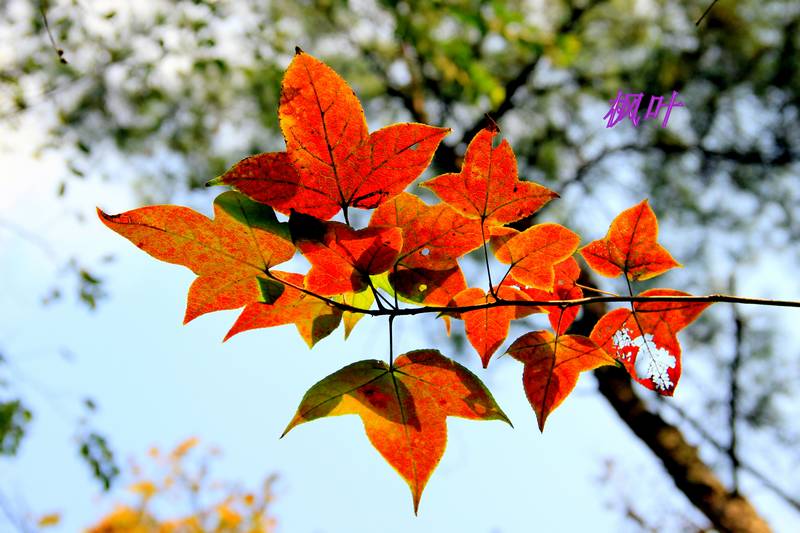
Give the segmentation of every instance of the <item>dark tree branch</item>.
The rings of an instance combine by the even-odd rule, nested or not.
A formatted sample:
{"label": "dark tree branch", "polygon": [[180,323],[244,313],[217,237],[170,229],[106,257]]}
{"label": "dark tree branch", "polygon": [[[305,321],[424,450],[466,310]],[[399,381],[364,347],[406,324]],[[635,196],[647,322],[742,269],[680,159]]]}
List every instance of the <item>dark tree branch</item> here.
{"label": "dark tree branch", "polygon": [[[734,335],[735,341],[733,359],[730,368],[729,411],[729,426],[730,440],[726,450],[726,454],[730,460],[732,475],[732,486],[734,495],[739,493],[739,484],[738,473],[740,465],[740,460],[736,451],[737,443],[738,399],[739,393],[739,371],[742,359],[744,327],[743,319],[736,306],[733,306],[734,330]],[[735,289],[733,277],[730,284],[730,289]]]}
{"label": "dark tree branch", "polygon": [[[719,441],[704,428],[704,425],[692,417],[683,409],[674,402],[666,401],[661,401],[660,404],[668,408],[677,414],[697,432],[700,437],[722,453],[727,453],[728,447]],[[740,462],[739,466],[755,478],[765,487],[782,499],[797,511],[800,512],[800,500],[796,499],[770,479],[758,469],[746,462]]]}

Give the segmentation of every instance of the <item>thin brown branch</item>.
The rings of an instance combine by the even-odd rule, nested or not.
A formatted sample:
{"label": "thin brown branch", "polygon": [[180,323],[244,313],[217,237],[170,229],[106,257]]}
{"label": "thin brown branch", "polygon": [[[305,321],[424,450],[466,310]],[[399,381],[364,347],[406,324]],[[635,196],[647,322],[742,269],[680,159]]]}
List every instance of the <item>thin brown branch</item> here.
{"label": "thin brown branch", "polygon": [[43,22],[44,27],[48,36],[52,46],[56,53],[59,59],[60,63],[64,64],[68,63],[64,56],[64,50],[58,46],[52,33],[49,24],[46,12],[46,2],[40,1],[39,9]]}
{"label": "thin brown branch", "polygon": [[566,300],[506,300],[500,299],[482,304],[463,306],[425,306],[414,308],[386,309],[366,309],[339,302],[317,294],[302,287],[286,281],[266,271],[268,277],[325,302],[329,305],[342,310],[374,316],[408,316],[433,313],[455,314],[498,307],[514,306],[519,307],[529,307],[552,306],[564,309],[576,306],[585,306],[594,304],[615,303],[665,302],[672,303],[735,303],[740,304],[800,308],[800,301],[753,298],[719,294],[714,294],[702,296],[597,296]]}

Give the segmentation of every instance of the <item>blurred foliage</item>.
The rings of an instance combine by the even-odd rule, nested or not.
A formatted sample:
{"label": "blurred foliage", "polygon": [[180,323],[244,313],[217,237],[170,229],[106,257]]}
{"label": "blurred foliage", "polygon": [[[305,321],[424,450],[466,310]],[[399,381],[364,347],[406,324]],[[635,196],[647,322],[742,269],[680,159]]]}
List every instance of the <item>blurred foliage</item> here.
{"label": "blurred foliage", "polygon": [[25,431],[27,425],[32,418],[32,413],[22,404],[20,400],[17,399],[9,401],[0,401],[0,455],[5,455],[12,456],[16,454]]}
{"label": "blurred foliage", "polygon": [[[245,491],[236,486],[210,479],[209,461],[220,454],[215,450],[206,451],[198,457],[192,457],[192,452],[198,445],[198,439],[192,438],[181,443],[171,452],[164,454],[155,448],[150,451],[151,467],[146,469],[134,463],[132,470],[134,479],[128,488],[131,498],[125,498],[129,503],[119,503],[95,525],[88,529],[87,533],[149,533],[157,531],[163,533],[269,533],[275,531],[275,521],[270,514],[270,507],[273,501],[272,486],[276,478],[270,476],[258,491]],[[187,509],[181,514],[167,518],[161,517],[157,511],[164,502],[169,502],[169,509]]]}
{"label": "blurred foliage", "polygon": [[114,456],[105,437],[94,432],[89,432],[80,439],[79,451],[81,456],[90,467],[95,478],[102,483],[104,489],[109,490],[120,472],[114,460]]}

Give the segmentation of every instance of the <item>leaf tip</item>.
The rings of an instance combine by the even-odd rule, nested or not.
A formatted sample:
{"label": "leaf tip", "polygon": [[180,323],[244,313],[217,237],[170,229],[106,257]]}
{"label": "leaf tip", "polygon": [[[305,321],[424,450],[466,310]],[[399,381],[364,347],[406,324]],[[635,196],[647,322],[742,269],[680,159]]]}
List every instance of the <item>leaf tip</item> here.
{"label": "leaf tip", "polygon": [[218,185],[224,185],[223,179],[224,175],[220,175],[212,179],[205,183],[205,187],[210,187]]}

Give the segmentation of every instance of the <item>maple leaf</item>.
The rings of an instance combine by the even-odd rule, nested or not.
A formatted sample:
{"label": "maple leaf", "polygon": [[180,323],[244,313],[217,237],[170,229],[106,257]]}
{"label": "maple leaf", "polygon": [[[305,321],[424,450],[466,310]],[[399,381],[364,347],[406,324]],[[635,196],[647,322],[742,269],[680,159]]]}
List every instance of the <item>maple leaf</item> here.
{"label": "maple leaf", "polygon": [[493,140],[499,131],[495,124],[478,132],[467,147],[461,172],[440,175],[422,184],[433,191],[439,198],[467,217],[480,219],[491,225],[500,225],[516,221],[533,214],[552,199],[558,197],[556,193],[536,183],[519,181],[516,158],[509,143],[504,139],[497,147],[493,147]]}
{"label": "maple leaf", "polygon": [[522,285],[550,292],[554,291],[555,275],[555,265],[564,261],[574,254],[580,242],[579,236],[561,225],[552,223],[536,224],[522,232],[506,227],[492,227],[490,241],[496,258],[502,263],[511,265],[507,275]]}
{"label": "maple leaf", "polygon": [[304,278],[302,274],[274,271],[272,275],[287,283],[281,295],[271,303],[257,302],[248,304],[238,318],[223,340],[226,341],[234,335],[243,331],[289,324],[294,324],[310,349],[320,340],[331,334],[340,324],[342,317],[341,310],[320,299],[305,293],[290,285],[302,288]]}
{"label": "maple leaf", "polygon": [[114,215],[108,215],[98,208],[97,213],[103,223],[152,256],[163,261],[186,266],[199,276],[189,288],[184,324],[207,312],[236,308],[280,293],[281,287],[266,276],[267,270],[273,266],[289,260],[296,250],[290,240],[287,224],[278,222],[272,209],[235,192],[225,192],[214,199],[214,216],[213,220],[189,208],[169,205],[149,206]]}
{"label": "maple leaf", "polygon": [[[539,311],[539,308],[531,306],[499,306],[460,313],[460,318],[464,320],[467,339],[479,354],[483,367],[487,367],[491,357],[505,340],[508,335],[511,320],[524,317]],[[468,288],[455,296],[452,301],[456,306],[461,307],[491,303],[497,300],[491,295],[485,293],[481,288]],[[513,301],[518,300],[523,301],[531,299],[523,291],[506,286],[500,286],[496,292],[501,300]]]}
{"label": "maple leaf", "polygon": [[397,357],[391,369],[386,363],[376,360],[360,361],[347,366],[323,379],[308,390],[282,436],[298,425],[319,418],[349,414],[358,414],[364,425],[367,436],[374,447],[408,484],[411,490],[415,514],[425,485],[444,453],[447,439],[446,417],[453,416],[476,420],[500,420],[511,423],[481,381],[467,369],[434,350],[416,350]]}
{"label": "maple leaf", "polygon": [[[583,292],[576,282],[580,275],[580,268],[575,258],[571,257],[553,266],[555,278],[553,291],[545,291],[540,289],[525,287],[520,287],[533,301],[556,300],[570,300],[582,298]],[[560,335],[564,334],[575,320],[579,311],[579,306],[574,306],[563,308],[555,305],[551,306],[541,305],[542,311],[547,312],[549,321],[554,331]],[[508,279],[502,283],[512,285],[519,283],[512,279]]]}
{"label": "maple leaf", "polygon": [[299,49],[283,77],[279,111],[279,122],[286,141],[286,151],[261,154],[244,159],[209,184],[224,184],[233,186],[254,199],[272,206],[287,215],[291,209],[323,219],[329,219],[342,208],[352,207],[372,210],[398,194],[427,168],[437,147],[450,130],[417,123],[404,123],[391,125],[369,134],[361,104],[349,85],[328,66]]}
{"label": "maple leaf", "polygon": [[368,286],[368,276],[382,273],[392,267],[402,247],[402,233],[398,227],[370,227],[359,230],[355,230],[344,224],[337,222],[326,222],[323,227],[324,233],[319,240],[297,240],[296,245],[312,266],[305,279],[306,288],[319,295],[327,296],[350,292],[359,292]]}
{"label": "maple leaf", "polygon": [[560,405],[572,391],[576,385],[581,372],[607,365],[615,365],[615,360],[591,339],[583,336],[575,335],[562,335],[555,337],[550,331],[534,331],[526,334],[515,340],[506,352],[513,357],[524,364],[523,377],[523,384],[526,395],[536,414],[540,431],[542,431],[549,414]]}
{"label": "maple leaf", "polygon": [[[616,309],[606,314],[596,323],[590,336],[595,342],[617,358],[625,367],[634,379],[646,387],[663,395],[672,396],[680,378],[682,369],[681,350],[676,333],[694,321],[711,303],[677,302],[636,302],[633,307],[635,312],[624,308]],[[691,296],[687,293],[670,289],[652,289],[643,292],[639,296]]]}
{"label": "maple leaf", "polygon": [[[374,293],[370,290],[363,290],[359,292],[348,292],[341,295],[342,303],[347,304],[362,309],[370,309],[375,300]],[[344,324],[344,338],[346,340],[358,321],[363,318],[364,314],[350,311],[344,311],[342,321]]]}
{"label": "maple leaf", "polygon": [[603,276],[614,278],[624,273],[630,280],[647,280],[681,265],[673,259],[667,250],[657,243],[658,227],[657,219],[647,200],[643,200],[641,203],[620,213],[612,222],[605,238],[594,241],[583,247],[580,252],[590,267]]}
{"label": "maple leaf", "polygon": [[478,222],[464,217],[446,204],[428,205],[416,196],[403,192],[374,211],[368,226],[395,226],[401,228],[403,233],[403,246],[396,263],[409,268],[417,268],[433,270],[447,270],[457,265],[457,258],[479,247],[482,243],[480,226]]}

